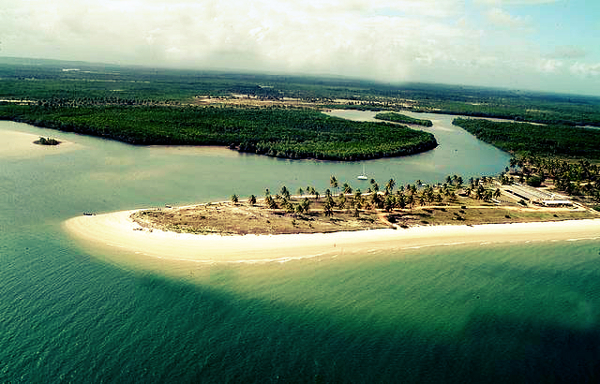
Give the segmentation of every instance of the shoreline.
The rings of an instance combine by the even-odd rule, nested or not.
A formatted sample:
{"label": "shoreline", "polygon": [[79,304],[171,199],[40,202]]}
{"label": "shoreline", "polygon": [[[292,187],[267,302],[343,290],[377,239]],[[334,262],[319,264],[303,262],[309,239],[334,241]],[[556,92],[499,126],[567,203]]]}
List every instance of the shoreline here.
{"label": "shoreline", "polygon": [[375,251],[399,251],[439,246],[479,244],[524,243],[535,241],[568,241],[600,239],[600,219],[592,219],[504,224],[419,226],[405,229],[380,229],[340,232],[305,234],[258,235],[206,235],[170,232],[142,228],[129,217],[139,209],[87,216],[79,216],[66,220],[63,224],[64,230],[73,238],[105,251],[116,250],[157,259],[206,263],[237,263],[278,262],[322,256],[336,257],[348,253],[369,253]]}

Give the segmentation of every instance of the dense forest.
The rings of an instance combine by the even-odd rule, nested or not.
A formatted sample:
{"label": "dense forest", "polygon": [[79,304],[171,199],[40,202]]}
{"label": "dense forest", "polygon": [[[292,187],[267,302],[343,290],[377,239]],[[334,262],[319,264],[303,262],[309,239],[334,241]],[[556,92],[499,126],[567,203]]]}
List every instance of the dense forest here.
{"label": "dense forest", "polygon": [[312,102],[316,108],[347,108],[398,111],[405,109],[416,111],[486,117],[494,117],[533,122],[573,125],[591,125],[600,126],[600,97],[557,94],[490,88],[414,83],[389,84],[339,77],[290,76],[257,74],[236,74],[212,71],[175,70],[146,67],[137,67],[103,64],[10,58],[0,58],[0,99],[44,101],[61,100],[84,105],[114,103],[133,105],[162,103],[167,104],[189,103],[196,96],[228,97],[233,94],[242,94],[270,100],[297,99]]}
{"label": "dense forest", "polygon": [[577,127],[565,125],[541,125],[511,122],[497,122],[480,119],[468,119],[458,118],[453,120],[453,124],[461,127],[471,133],[479,139],[506,151],[539,156],[551,156],[577,158],[600,159],[600,129]]}
{"label": "dense forest", "polygon": [[433,126],[433,122],[429,120],[412,118],[412,117],[397,113],[393,112],[385,112],[383,113],[379,113],[374,116],[375,120],[376,119],[393,122],[408,124],[420,125],[422,126],[429,127]]}
{"label": "dense forest", "polygon": [[210,145],[226,145],[241,151],[288,158],[308,158],[345,161],[407,155],[436,148],[437,143],[432,134],[393,124],[356,122],[325,115],[315,110],[272,108],[230,108],[150,106],[96,106],[72,108],[67,106],[56,107],[0,104],[0,118],[30,123],[38,126],[99,136],[114,139],[133,144]]}

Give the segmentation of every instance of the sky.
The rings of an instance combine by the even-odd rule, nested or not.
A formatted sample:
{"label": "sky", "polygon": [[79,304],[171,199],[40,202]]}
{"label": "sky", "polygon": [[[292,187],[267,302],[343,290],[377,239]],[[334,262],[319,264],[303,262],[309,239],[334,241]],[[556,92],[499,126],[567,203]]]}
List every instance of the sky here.
{"label": "sky", "polygon": [[600,0],[231,0],[0,0],[0,56],[39,58],[196,69],[215,69],[229,71],[258,71],[263,73],[349,76],[391,83],[420,82],[473,85],[594,95],[600,94]]}

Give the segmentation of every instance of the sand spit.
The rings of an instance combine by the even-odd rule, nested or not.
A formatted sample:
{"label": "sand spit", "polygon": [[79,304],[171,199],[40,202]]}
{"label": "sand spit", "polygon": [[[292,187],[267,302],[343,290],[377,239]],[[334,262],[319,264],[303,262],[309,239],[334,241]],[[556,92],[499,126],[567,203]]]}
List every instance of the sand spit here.
{"label": "sand spit", "polygon": [[231,263],[250,262],[284,261],[309,257],[341,255],[345,252],[370,252],[374,250],[400,250],[437,246],[464,244],[480,244],[540,241],[600,239],[600,219],[578,220],[550,222],[476,225],[472,226],[453,225],[439,226],[423,226],[397,230],[383,229],[348,232],[305,234],[227,236],[215,235],[201,235],[150,230],[142,227],[129,218],[134,211],[121,211],[112,213],[80,216],[67,220],[64,224],[65,230],[75,238],[97,247],[120,250],[159,259],[182,260],[210,263],[227,262]]}

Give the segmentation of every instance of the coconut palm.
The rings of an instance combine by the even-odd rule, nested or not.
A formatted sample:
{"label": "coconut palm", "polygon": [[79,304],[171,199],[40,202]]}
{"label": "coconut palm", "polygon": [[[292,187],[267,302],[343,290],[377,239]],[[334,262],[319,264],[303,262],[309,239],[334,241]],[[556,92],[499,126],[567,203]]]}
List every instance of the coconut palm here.
{"label": "coconut palm", "polygon": [[500,189],[498,188],[497,187],[493,194],[493,197],[496,198],[496,199],[500,197],[501,195],[502,194]]}
{"label": "coconut palm", "polygon": [[281,187],[281,191],[280,192],[282,197],[287,200],[290,198],[290,194],[288,189],[287,189],[285,185]]}
{"label": "coconut palm", "polygon": [[376,182],[372,184],[372,187],[375,194],[377,194],[379,191],[379,187],[378,182],[377,184]]}
{"label": "coconut palm", "polygon": [[345,194],[340,194],[338,199],[338,203],[337,204],[340,209],[345,209],[346,203],[346,198]]}
{"label": "coconut palm", "polygon": [[302,205],[304,212],[309,212],[310,206],[310,200],[308,198],[304,198],[304,199],[301,204],[303,204]]}
{"label": "coconut palm", "polygon": [[351,194],[352,192],[352,188],[346,183],[344,183],[343,187],[342,187],[344,195],[345,194]]}
{"label": "coconut palm", "polygon": [[252,194],[249,198],[249,202],[251,205],[255,205],[256,203],[256,197],[253,195]]}
{"label": "coconut palm", "polygon": [[386,184],[386,191],[388,191],[388,193],[392,193],[396,183],[394,179],[390,179]]}
{"label": "coconut palm", "polygon": [[338,188],[338,181],[335,176],[332,175],[330,178],[330,183],[331,187],[337,190]]}

